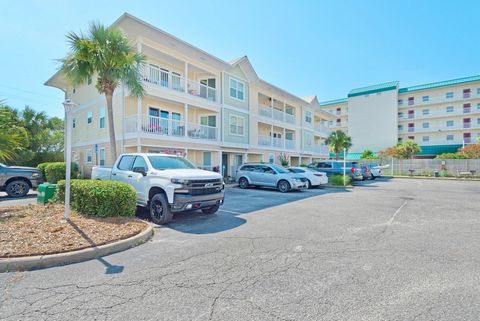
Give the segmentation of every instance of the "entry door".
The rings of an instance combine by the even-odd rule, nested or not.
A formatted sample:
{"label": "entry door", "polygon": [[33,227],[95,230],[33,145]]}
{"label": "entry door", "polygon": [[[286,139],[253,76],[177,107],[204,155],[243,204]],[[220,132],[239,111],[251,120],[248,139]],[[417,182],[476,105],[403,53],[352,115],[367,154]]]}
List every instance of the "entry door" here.
{"label": "entry door", "polygon": [[222,165],[221,163],[222,169],[223,177],[225,177],[229,176],[228,167],[228,154],[222,154]]}

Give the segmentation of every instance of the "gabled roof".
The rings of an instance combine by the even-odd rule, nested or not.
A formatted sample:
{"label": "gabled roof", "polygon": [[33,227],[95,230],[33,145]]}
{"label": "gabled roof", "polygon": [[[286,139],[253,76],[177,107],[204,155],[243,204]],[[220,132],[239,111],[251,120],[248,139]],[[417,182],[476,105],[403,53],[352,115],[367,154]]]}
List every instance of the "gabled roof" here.
{"label": "gabled roof", "polygon": [[316,99],[318,103],[318,100],[316,95],[315,95],[311,95],[313,96],[308,96],[301,98],[304,100],[310,103],[313,103]]}
{"label": "gabled roof", "polygon": [[369,94],[398,89],[399,82],[398,81],[394,81],[392,82],[383,83],[354,89],[353,89],[349,92],[348,97],[352,97]]}
{"label": "gabled roof", "polygon": [[473,76],[460,78],[449,80],[437,82],[430,83],[408,87],[402,88],[399,89],[399,93],[403,93],[422,90],[430,89],[434,88],[454,85],[471,82],[480,81],[480,75],[476,75],[478,76]]}
{"label": "gabled roof", "polygon": [[235,66],[239,66],[244,73],[247,78],[250,82],[258,81],[259,78],[248,58],[246,55],[245,55],[230,62],[230,65]]}
{"label": "gabled roof", "polygon": [[339,99],[333,100],[321,102],[318,104],[323,107],[323,106],[334,105],[338,104],[345,103],[348,101],[348,98],[343,98]]}

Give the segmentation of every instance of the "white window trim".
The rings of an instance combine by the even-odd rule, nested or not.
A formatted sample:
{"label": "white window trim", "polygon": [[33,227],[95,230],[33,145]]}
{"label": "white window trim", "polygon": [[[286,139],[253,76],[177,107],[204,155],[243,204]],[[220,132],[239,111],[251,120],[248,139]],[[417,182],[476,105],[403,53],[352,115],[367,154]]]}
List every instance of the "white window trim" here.
{"label": "white window trim", "polygon": [[104,163],[105,166],[106,161],[106,149],[104,148],[100,148],[99,151],[99,157],[98,164],[101,165],[102,157],[101,159],[102,151],[103,149],[104,155],[105,158],[103,159]]}
{"label": "white window trim", "polygon": [[[99,128],[102,129],[106,128],[106,112],[105,107],[101,107],[99,113]],[[102,128],[101,124],[101,121],[103,117],[103,126]],[[103,111],[103,116],[102,115],[102,109]]]}
{"label": "white window trim", "polygon": [[[235,136],[244,137],[246,133],[245,134],[246,117],[238,115],[229,115],[229,134],[233,136]],[[239,128],[238,121],[241,118],[243,121],[243,134],[233,133],[232,132],[232,118],[236,118],[236,130],[238,133],[238,126]]]}
{"label": "white window trim", "polygon": [[[85,163],[87,164],[91,164],[93,161],[93,154],[92,149],[87,149],[85,153]],[[89,161],[88,162],[88,158],[89,152],[91,156],[91,160]]]}
{"label": "white window trim", "polygon": [[[245,102],[245,98],[246,94],[245,93],[245,89],[246,87],[245,82],[231,76],[229,76],[229,87],[228,85],[229,96],[230,98],[241,102]],[[235,90],[237,93],[237,97],[238,95],[238,83],[241,83],[243,86],[243,99],[240,99],[231,95],[231,89],[232,89],[230,81],[233,80],[236,82],[236,86]]]}
{"label": "white window trim", "polygon": [[[91,112],[87,112],[86,119],[87,117],[87,125],[89,125],[93,124],[93,112],[89,111]],[[91,115],[91,122],[89,122],[89,117],[90,119],[89,115]]]}
{"label": "white window trim", "polygon": [[[305,113],[304,117],[304,121],[305,123],[312,124],[313,122],[313,112],[310,110],[306,110]],[[309,116],[310,120],[310,122],[307,121],[307,115],[310,114]]]}

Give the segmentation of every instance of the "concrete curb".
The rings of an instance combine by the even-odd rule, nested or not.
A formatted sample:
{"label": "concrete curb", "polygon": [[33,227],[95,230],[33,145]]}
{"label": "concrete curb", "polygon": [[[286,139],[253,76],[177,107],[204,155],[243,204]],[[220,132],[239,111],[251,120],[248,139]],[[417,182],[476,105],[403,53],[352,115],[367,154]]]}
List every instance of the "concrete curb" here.
{"label": "concrete curb", "polygon": [[0,272],[7,272],[33,270],[81,262],[120,252],[144,243],[150,239],[154,232],[152,225],[148,223],[148,227],[143,231],[135,236],[112,243],[102,245],[97,247],[93,247],[71,252],[47,255],[37,256],[18,257],[14,258],[0,259]]}
{"label": "concrete curb", "polygon": [[466,178],[456,177],[437,177],[419,176],[390,176],[391,178],[396,179],[418,179],[437,180],[464,181],[480,181],[480,179],[478,178],[472,178],[464,177]]}

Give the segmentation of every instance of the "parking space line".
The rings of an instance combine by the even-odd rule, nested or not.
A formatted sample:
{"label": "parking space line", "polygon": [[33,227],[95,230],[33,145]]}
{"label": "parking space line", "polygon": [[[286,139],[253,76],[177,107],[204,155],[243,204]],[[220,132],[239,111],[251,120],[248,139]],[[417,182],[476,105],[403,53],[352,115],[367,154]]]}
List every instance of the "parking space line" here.
{"label": "parking space line", "polygon": [[404,202],[395,212],[386,224],[387,225],[391,225],[393,222],[395,218],[400,212],[405,205],[406,205],[408,201],[406,199]]}
{"label": "parking space line", "polygon": [[222,209],[217,210],[219,211],[229,213],[238,215],[240,214],[244,214],[244,213],[233,211],[226,210]]}

